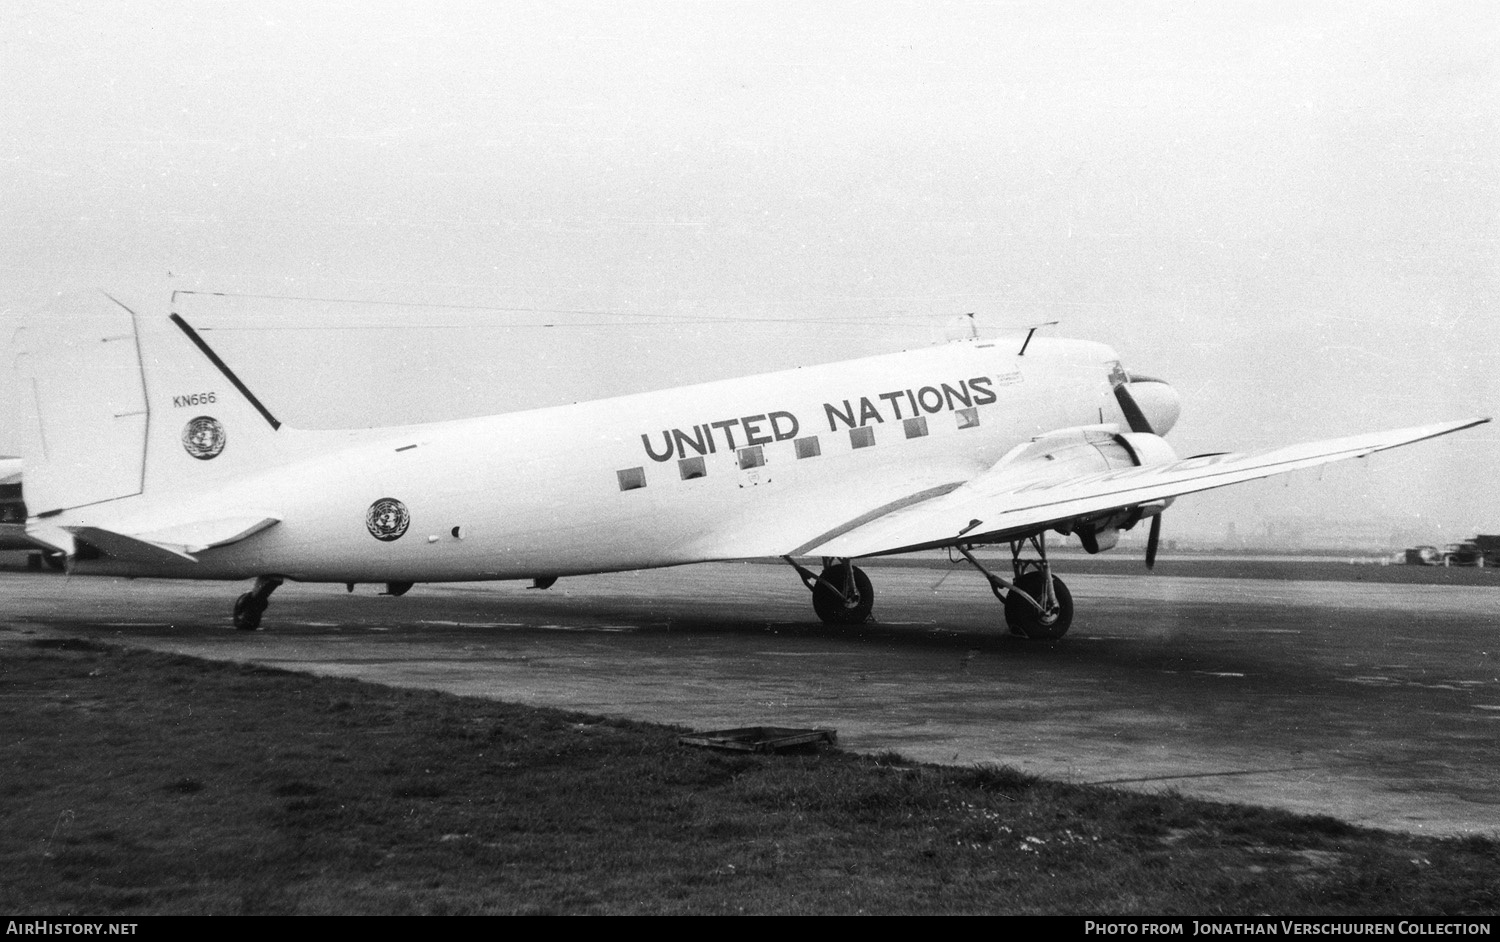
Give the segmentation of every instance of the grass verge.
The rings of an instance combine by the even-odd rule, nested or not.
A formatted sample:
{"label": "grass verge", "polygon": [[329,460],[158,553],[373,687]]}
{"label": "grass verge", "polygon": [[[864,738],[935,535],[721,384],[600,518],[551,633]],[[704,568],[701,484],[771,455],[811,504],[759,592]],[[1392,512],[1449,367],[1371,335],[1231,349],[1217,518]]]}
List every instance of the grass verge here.
{"label": "grass verge", "polygon": [[1488,838],[1434,839],[1356,828],[1330,818],[1044,781],[1004,769],[935,767],[827,750],[797,757],[724,754],[677,745],[678,730],[443,694],[403,690],[74,641],[7,644],[0,665],[0,910],[37,915],[667,913],[962,913],[1187,916],[1492,915],[1500,911],[1500,844]]}

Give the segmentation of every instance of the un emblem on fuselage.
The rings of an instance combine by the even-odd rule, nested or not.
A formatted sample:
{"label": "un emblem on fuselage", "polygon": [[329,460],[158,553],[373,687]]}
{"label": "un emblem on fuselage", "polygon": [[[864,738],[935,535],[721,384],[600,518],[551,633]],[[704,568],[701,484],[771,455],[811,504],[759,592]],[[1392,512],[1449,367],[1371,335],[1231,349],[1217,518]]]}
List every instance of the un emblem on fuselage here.
{"label": "un emblem on fuselage", "polygon": [[223,451],[227,441],[225,429],[219,421],[209,416],[199,416],[190,420],[184,428],[181,436],[183,445],[188,454],[198,460],[209,460],[217,456]]}
{"label": "un emblem on fuselage", "polygon": [[406,531],[409,525],[410,517],[406,507],[401,501],[393,498],[383,498],[373,503],[367,511],[366,520],[367,527],[372,536],[381,541],[393,541],[400,538]]}

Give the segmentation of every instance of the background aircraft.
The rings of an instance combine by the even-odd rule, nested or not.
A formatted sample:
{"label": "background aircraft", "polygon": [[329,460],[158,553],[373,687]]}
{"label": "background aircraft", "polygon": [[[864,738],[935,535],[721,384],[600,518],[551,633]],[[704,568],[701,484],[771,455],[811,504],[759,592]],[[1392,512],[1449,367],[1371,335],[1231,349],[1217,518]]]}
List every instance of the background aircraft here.
{"label": "background aircraft", "polygon": [[[1046,534],[1075,534],[1090,553],[1114,547],[1120,533],[1150,519],[1147,565],[1154,561],[1162,513],[1175,497],[1391,448],[1489,421],[1471,419],[1306,444],[1253,455],[1221,453],[1179,457],[1165,439],[1180,414],[1179,394],[1163,380],[1131,374],[1105,344],[1025,334],[1013,341],[965,340],[910,352],[549,408],[426,425],[339,431],[300,431],[284,426],[185,319],[112,300],[118,323],[27,343],[17,360],[35,394],[37,413],[24,459],[29,538],[67,555],[71,573],[257,581],[234,605],[235,626],[256,629],[272,593],[285,580],[384,584],[397,596],[417,582],[528,578],[543,588],[564,575],[779,556],[795,568],[825,622],[859,624],[872,612],[873,587],[854,559],[941,547],[952,548],[987,576],[1013,633],[1046,640],[1064,635],[1073,619],[1072,597],[1047,560]],[[1013,550],[1010,579],[986,569],[971,551],[982,544],[1006,544]]]}
{"label": "background aircraft", "polygon": [[37,545],[25,535],[26,513],[21,491],[22,475],[22,460],[18,457],[0,456],[0,550],[13,549],[32,549]]}

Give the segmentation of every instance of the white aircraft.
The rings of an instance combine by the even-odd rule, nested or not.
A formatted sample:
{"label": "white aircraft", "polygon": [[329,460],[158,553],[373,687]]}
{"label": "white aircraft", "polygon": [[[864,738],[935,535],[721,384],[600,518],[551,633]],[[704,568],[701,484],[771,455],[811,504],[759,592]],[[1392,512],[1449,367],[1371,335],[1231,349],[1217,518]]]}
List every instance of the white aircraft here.
{"label": "white aircraft", "polygon": [[[1070,594],[1047,560],[1046,533],[1075,534],[1090,553],[1113,548],[1121,531],[1151,519],[1146,564],[1154,562],[1162,511],[1178,496],[1396,447],[1487,422],[1476,418],[1300,445],[1254,455],[1216,453],[1180,458],[1163,437],[1179,417],[1178,394],[1162,380],[1128,373],[1104,344],[1026,335],[1002,342],[968,340],[915,351],[551,408],[418,426],[340,431],[300,431],[285,427],[181,316],[143,316],[127,309],[129,329],[72,336],[64,347],[27,350],[18,359],[37,395],[37,432],[24,457],[27,536],[66,555],[70,573],[256,581],[234,606],[235,627],[256,630],[272,593],[285,580],[383,584],[396,596],[419,582],[525,579],[544,589],[560,576],[778,556],[795,568],[825,623],[858,624],[870,617],[874,591],[856,559],[946,546],[986,575],[1014,633],[1041,640],[1062,637],[1074,616]],[[982,544],[1009,544],[1012,578],[988,570],[971,552]]]}

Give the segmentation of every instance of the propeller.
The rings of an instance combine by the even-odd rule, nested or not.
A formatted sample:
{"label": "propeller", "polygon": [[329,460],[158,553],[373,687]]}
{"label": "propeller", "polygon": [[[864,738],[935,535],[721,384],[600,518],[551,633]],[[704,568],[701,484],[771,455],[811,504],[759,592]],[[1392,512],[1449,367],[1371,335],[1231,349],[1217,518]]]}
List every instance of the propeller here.
{"label": "propeller", "polygon": [[1146,549],[1145,564],[1148,570],[1154,568],[1159,542],[1162,519],[1162,515],[1159,513],[1152,517]]}
{"label": "propeller", "polygon": [[[1145,414],[1129,390],[1129,378],[1125,381],[1117,383],[1114,387],[1114,393],[1123,414],[1132,432],[1139,433],[1156,434]],[[1148,570],[1154,568],[1159,544],[1162,520],[1162,513],[1152,515],[1145,556],[1145,564]]]}
{"label": "propeller", "polygon": [[1114,394],[1131,431],[1137,433],[1156,434],[1150,423],[1129,390],[1129,381],[1114,385]]}

